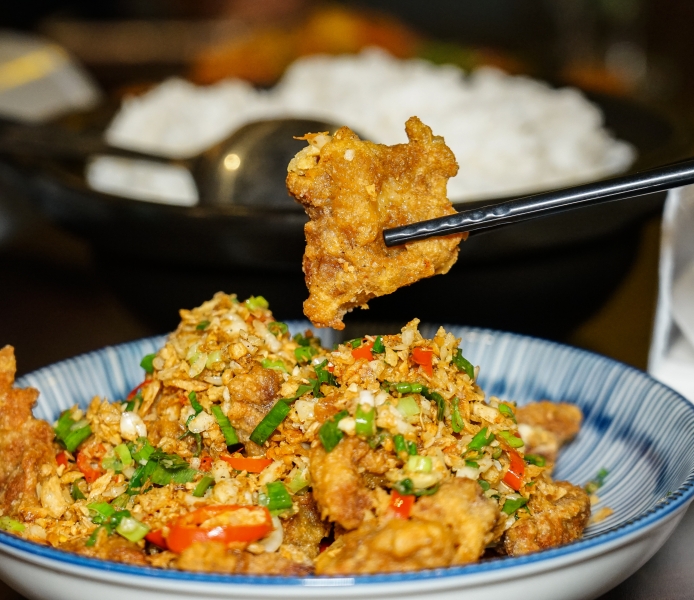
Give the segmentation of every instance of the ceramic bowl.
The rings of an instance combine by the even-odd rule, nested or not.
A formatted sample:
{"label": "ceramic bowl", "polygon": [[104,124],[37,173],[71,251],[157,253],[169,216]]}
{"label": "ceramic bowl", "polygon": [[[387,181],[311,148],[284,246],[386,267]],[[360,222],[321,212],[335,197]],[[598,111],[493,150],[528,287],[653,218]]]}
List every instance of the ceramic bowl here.
{"label": "ceramic bowl", "polygon": [[[581,600],[595,598],[618,584],[644,564],[665,543],[694,497],[694,407],[681,396],[636,369],[595,354],[543,340],[490,330],[449,327],[461,339],[466,356],[481,367],[479,382],[488,394],[523,403],[544,399],[576,403],[584,411],[585,423],[579,435],[562,453],[554,475],[583,485],[604,467],[609,473],[600,494],[600,504],[615,511],[609,518],[588,528],[580,542],[522,557],[492,559],[468,566],[398,574],[332,578],[217,575],[157,570],[82,557],[0,533],[0,578],[29,598],[59,600],[247,599],[386,598],[470,600],[522,596],[535,600]],[[60,411],[76,403],[85,406],[96,393],[111,399],[122,398],[141,378],[140,358],[158,348],[164,338],[158,337],[107,348],[51,365],[24,377],[17,384],[39,388],[41,393],[35,415],[53,421]],[[332,344],[334,332],[320,332],[326,345]],[[421,326],[422,334],[432,336],[436,327]],[[294,330],[303,328],[302,323],[293,323]]]}

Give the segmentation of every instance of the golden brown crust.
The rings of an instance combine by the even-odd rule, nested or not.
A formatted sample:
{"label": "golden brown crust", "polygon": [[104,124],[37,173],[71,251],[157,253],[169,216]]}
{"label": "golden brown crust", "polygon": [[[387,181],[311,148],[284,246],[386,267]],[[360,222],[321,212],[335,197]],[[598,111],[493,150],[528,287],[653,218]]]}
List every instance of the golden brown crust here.
{"label": "golden brown crust", "polygon": [[546,401],[539,401],[520,407],[516,411],[516,416],[526,447],[526,453],[537,454],[544,456],[551,461],[555,461],[559,449],[577,435],[580,429],[583,416],[580,408],[572,404]]}
{"label": "golden brown crust", "polygon": [[425,240],[387,249],[381,236],[384,229],[455,213],[446,195],[447,180],[459,170],[454,156],[441,137],[437,136],[415,116],[406,122],[406,132],[410,143],[388,146],[363,141],[347,127],[341,128],[332,139],[322,135],[320,153],[316,153],[318,136],[306,136],[314,144],[312,153],[303,151],[290,163],[287,184],[289,191],[305,208],[311,220],[305,227],[307,243],[303,264],[309,296],[304,305],[304,312],[316,326],[343,329],[342,316],[357,306],[365,307],[369,299],[394,292],[398,288],[437,274],[446,273],[456,261],[461,235]]}

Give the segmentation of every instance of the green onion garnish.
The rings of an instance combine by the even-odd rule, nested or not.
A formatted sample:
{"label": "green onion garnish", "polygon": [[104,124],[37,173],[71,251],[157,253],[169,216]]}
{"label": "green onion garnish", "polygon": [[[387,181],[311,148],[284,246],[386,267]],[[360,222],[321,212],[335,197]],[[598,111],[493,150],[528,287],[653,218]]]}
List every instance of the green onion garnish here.
{"label": "green onion garnish", "polygon": [[289,490],[293,493],[296,493],[307,487],[309,483],[308,479],[306,478],[305,471],[298,471],[293,478],[289,481],[288,486]]}
{"label": "green onion garnish", "polygon": [[139,521],[131,516],[127,516],[119,520],[119,521],[115,529],[116,532],[126,539],[135,543],[143,539],[150,530],[149,526]]}
{"label": "green onion garnish", "polygon": [[406,417],[411,417],[420,414],[420,408],[418,404],[413,396],[403,396],[398,400],[397,409],[400,413]]}
{"label": "green onion garnish", "polygon": [[456,396],[452,400],[451,425],[452,428],[455,433],[460,433],[464,427],[464,423],[459,411],[459,400]]}
{"label": "green onion garnish", "polygon": [[358,348],[362,343],[363,339],[361,338],[355,338],[355,339],[344,342],[346,346],[347,345],[354,349],[354,348]]}
{"label": "green onion garnish", "polygon": [[515,435],[508,431],[500,431],[498,436],[502,437],[511,448],[521,448],[524,444],[523,440]]}
{"label": "green onion garnish", "polygon": [[11,532],[20,533],[25,530],[25,525],[18,521],[7,516],[2,516],[0,519],[0,529]]}
{"label": "green onion garnish", "polygon": [[294,355],[298,363],[299,362],[310,362],[311,358],[318,354],[319,350],[313,346],[300,346],[294,349]]}
{"label": "green onion garnish", "polygon": [[485,447],[489,445],[494,439],[494,433],[488,433],[488,429],[489,428],[485,427],[477,433],[470,442],[467,447],[468,450],[480,450]]}
{"label": "green onion garnish", "polygon": [[318,364],[314,367],[317,377],[319,384],[326,384],[335,387],[337,386],[337,381],[335,377],[331,372],[327,370],[328,363],[327,359],[322,362]]}
{"label": "green onion garnish", "polygon": [[156,356],[156,353],[149,354],[144,356],[140,363],[140,365],[148,374],[152,374],[154,370],[153,361]]}
{"label": "green onion garnish", "polygon": [[266,358],[261,361],[261,366],[267,369],[271,369],[287,373],[288,371],[285,364],[282,360],[273,360]]}
{"label": "green onion garnish", "polygon": [[250,440],[261,446],[265,443],[290,412],[292,406],[284,399],[279,399],[256,427],[250,435]]}
{"label": "green onion garnish", "polygon": [[320,428],[318,434],[326,452],[331,452],[340,441],[344,434],[339,428],[338,424],[340,420],[348,416],[348,411],[344,410],[338,413],[332,418],[324,422]]}
{"label": "green onion garnish", "polygon": [[227,446],[233,446],[239,444],[239,439],[235,429],[227,417],[223,412],[220,406],[215,404],[211,406],[211,411],[215,418],[224,436]]}
{"label": "green onion garnish", "polygon": [[604,485],[604,481],[608,474],[608,470],[602,467],[594,479],[590,481],[586,484],[584,488],[587,494],[592,494],[596,492],[596,491]]}
{"label": "green onion garnish", "polygon": [[70,410],[65,410],[60,416],[54,429],[57,440],[71,453],[75,451],[77,447],[91,435],[92,431],[87,421],[83,420],[76,422],[71,415]]}
{"label": "green onion garnish", "polygon": [[539,455],[533,454],[527,454],[524,456],[525,462],[540,467],[544,467],[546,463],[545,457]]}
{"label": "green onion garnish", "polygon": [[411,441],[407,440],[409,441],[406,441],[408,454],[411,456],[417,455],[417,445],[415,442]]}
{"label": "green onion garnish", "polygon": [[293,339],[298,345],[306,347],[311,345],[311,338],[300,333],[298,333],[293,336]]}
{"label": "green onion garnish", "polygon": [[197,415],[204,410],[202,406],[197,400],[197,395],[195,391],[191,391],[188,396],[188,397],[190,401],[191,405],[195,411],[196,416]]}
{"label": "green onion garnish", "polygon": [[196,325],[195,329],[198,330],[203,330],[207,328],[210,324],[210,320],[203,320]]}
{"label": "green onion garnish", "polygon": [[277,481],[266,484],[267,502],[266,507],[270,512],[281,511],[292,508],[293,505],[291,497],[283,483],[279,481]]}
{"label": "green onion garnish", "polygon": [[503,451],[501,447],[496,447],[492,449],[492,457],[493,459],[497,459],[501,457]]}
{"label": "green onion garnish", "polygon": [[393,488],[401,495],[413,495],[417,497],[431,495],[438,491],[439,485],[437,484],[433,487],[421,490],[415,490],[413,483],[409,477],[393,484]]}
{"label": "green onion garnish", "polygon": [[382,336],[378,335],[380,336],[377,336],[374,342],[371,350],[373,355],[374,354],[380,354],[385,352],[385,345],[384,347]]}
{"label": "green onion garnish", "polygon": [[469,467],[477,469],[479,468],[479,464],[475,461],[471,460],[465,460],[465,463],[467,467]]}
{"label": "green onion garnish", "polygon": [[453,355],[452,363],[457,367],[459,371],[464,371],[468,376],[472,380],[474,380],[474,367],[468,360],[463,357],[462,350],[459,348],[457,348]]}
{"label": "green onion garnish", "polygon": [[288,333],[288,328],[287,323],[274,321],[267,324],[267,327],[270,332],[277,337]]}
{"label": "green onion garnish", "polygon": [[72,483],[70,494],[71,492],[71,496],[75,501],[79,500],[83,500],[87,498],[86,497],[78,486],[77,482],[76,481]]}
{"label": "green onion garnish", "polygon": [[483,479],[478,479],[478,482],[481,488],[485,491],[489,490],[490,488],[490,483]]}
{"label": "green onion garnish", "polygon": [[516,422],[516,418],[514,413],[511,407],[508,405],[504,403],[500,403],[498,407],[499,412],[504,415],[510,418],[514,421],[514,424]]}
{"label": "green onion garnish", "polygon": [[431,400],[435,401],[437,405],[437,418],[440,422],[444,419],[445,411],[445,401],[443,397],[439,393],[435,392],[430,392],[426,397]]}
{"label": "green onion garnish", "polygon": [[375,418],[375,410],[372,406],[367,410],[362,409],[362,405],[358,405],[356,410],[355,429],[356,434],[366,437],[370,437],[376,433]]}
{"label": "green onion garnish", "polygon": [[523,497],[519,497],[517,498],[508,498],[506,499],[502,508],[502,512],[508,515],[512,515],[517,510],[527,504],[527,499]]}
{"label": "green onion garnish", "polygon": [[431,457],[415,455],[416,456],[409,456],[407,463],[407,469],[412,472],[430,473],[432,469],[432,462]]}
{"label": "green onion garnish", "polygon": [[134,461],[126,444],[118,444],[114,449],[115,454],[117,455],[123,467],[131,466],[134,462]]}
{"label": "green onion garnish", "polygon": [[193,491],[192,495],[196,497],[203,497],[208,488],[215,483],[214,478],[206,475],[199,481]]}
{"label": "green onion garnish", "polygon": [[269,305],[268,301],[262,296],[252,296],[243,302],[250,311],[260,309],[268,309]]}
{"label": "green onion garnish", "polygon": [[393,438],[394,447],[396,454],[400,455],[402,453],[408,453],[407,443],[402,434],[396,434]]}

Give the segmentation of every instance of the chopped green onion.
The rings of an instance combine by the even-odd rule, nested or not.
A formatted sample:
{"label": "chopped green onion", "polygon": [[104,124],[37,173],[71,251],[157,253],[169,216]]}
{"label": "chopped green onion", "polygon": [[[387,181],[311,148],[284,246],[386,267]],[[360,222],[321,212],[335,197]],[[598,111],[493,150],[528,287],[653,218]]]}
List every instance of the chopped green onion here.
{"label": "chopped green onion", "polygon": [[210,321],[208,320],[203,320],[196,325],[196,330],[203,330],[207,328],[210,324]]}
{"label": "chopped green onion", "polygon": [[452,363],[457,367],[459,371],[464,371],[468,376],[472,380],[474,380],[474,367],[468,360],[463,357],[462,350],[459,348],[457,348],[453,355]]}
{"label": "chopped green onion", "polygon": [[469,460],[465,460],[465,463],[467,467],[469,467],[477,469],[479,468],[479,463],[475,462],[477,461]]}
{"label": "chopped green onion", "polygon": [[309,482],[306,476],[306,471],[298,471],[293,478],[289,481],[288,486],[289,490],[294,494],[309,486]]}
{"label": "chopped green onion", "polygon": [[152,374],[154,370],[153,361],[156,357],[156,353],[152,353],[144,356],[140,363],[140,365],[148,374]]}
{"label": "chopped green onion", "polygon": [[131,466],[134,462],[129,450],[126,444],[118,444],[114,449],[115,453],[124,467]]}
{"label": "chopped green onion", "polygon": [[432,462],[431,457],[415,455],[416,456],[409,456],[407,463],[407,469],[411,472],[415,472],[430,473],[432,469]]}
{"label": "chopped green onion", "polygon": [[273,360],[266,358],[261,361],[261,366],[267,369],[271,369],[287,373],[288,371],[285,364],[282,360]]}
{"label": "chopped green onion", "polygon": [[11,532],[20,533],[25,530],[25,525],[18,521],[7,516],[2,516],[0,519],[0,529]]}
{"label": "chopped green onion", "polygon": [[445,411],[445,401],[443,397],[439,393],[435,392],[430,392],[428,399],[435,401],[437,405],[437,418],[440,422],[444,419]]}
{"label": "chopped green onion", "polygon": [[389,436],[387,432],[383,430],[377,430],[377,433],[368,440],[368,443],[371,449],[375,449],[383,443]]}
{"label": "chopped green onion", "polygon": [[206,475],[200,480],[194,489],[192,495],[195,497],[203,497],[208,488],[215,483],[214,478]]}
{"label": "chopped green onion", "polygon": [[72,483],[70,494],[71,492],[71,496],[75,501],[79,500],[83,500],[87,498],[86,497],[78,486],[77,482],[76,481]]}
{"label": "chopped green onion", "polygon": [[398,411],[406,417],[411,417],[420,414],[420,408],[417,402],[413,396],[402,396],[398,401],[397,407]]}
{"label": "chopped green onion", "polygon": [[300,333],[298,333],[293,336],[293,340],[299,345],[305,347],[310,346],[311,344],[311,338]]}
{"label": "chopped green onion", "polygon": [[262,296],[252,296],[243,302],[250,311],[260,309],[268,309],[269,305],[268,301]]}
{"label": "chopped green onion", "polygon": [[86,542],[85,541],[85,546],[90,547],[94,546],[99,535],[100,531],[104,529],[104,526],[98,526],[92,533]]}
{"label": "chopped green onion", "polygon": [[340,420],[348,416],[348,411],[344,410],[338,413],[332,418],[324,422],[320,428],[318,434],[323,446],[327,452],[331,452],[340,441],[344,434],[339,428],[338,424]]}
{"label": "chopped green onion", "polygon": [[366,437],[370,437],[376,433],[375,418],[375,410],[372,406],[367,410],[362,409],[362,405],[358,405],[356,410],[355,429],[356,434]]}
{"label": "chopped green onion", "polygon": [[408,478],[405,479],[393,484],[393,488],[401,495],[413,495],[417,497],[431,495],[438,491],[439,485],[437,484],[430,488],[415,491],[413,482]]}
{"label": "chopped green onion", "polygon": [[235,429],[227,417],[223,412],[220,406],[215,404],[211,406],[211,411],[215,418],[224,436],[227,446],[233,446],[239,444],[239,439]]}
{"label": "chopped green onion", "polygon": [[511,448],[521,448],[524,444],[523,440],[515,435],[508,431],[500,431],[499,436],[505,440]]}
{"label": "chopped green onion", "polygon": [[354,349],[354,348],[358,348],[362,343],[363,342],[363,338],[354,338],[356,339],[350,340],[345,342],[345,345],[347,345]]}
{"label": "chopped green onion", "polygon": [[492,458],[494,459],[498,459],[502,455],[503,451],[501,447],[494,447],[492,451]]}
{"label": "chopped green onion", "polygon": [[514,424],[516,422],[516,418],[514,413],[512,409],[509,405],[504,403],[500,403],[498,407],[499,412],[504,415],[510,418],[514,421]]}
{"label": "chopped green onion", "polygon": [[221,350],[216,350],[209,353],[205,364],[206,368],[210,368],[214,365],[218,363],[222,362]]}
{"label": "chopped green onion", "polygon": [[545,457],[539,455],[533,454],[526,454],[524,457],[525,461],[530,464],[541,467],[544,467],[546,463]]}
{"label": "chopped green onion", "polygon": [[477,433],[470,442],[467,447],[468,450],[480,450],[491,443],[494,439],[494,434],[490,432],[488,436],[488,429],[489,428],[485,427]]}
{"label": "chopped green onion", "polygon": [[127,493],[123,493],[115,498],[111,503],[111,505],[119,509],[124,509],[127,505],[130,499],[130,497]]}
{"label": "chopped green onion", "polygon": [[136,442],[137,446],[133,443],[131,450],[132,457],[140,464],[145,464],[149,459],[151,455],[155,452],[155,448],[150,444],[148,439],[144,437],[140,437]]}
{"label": "chopped green onion", "polygon": [[195,411],[196,416],[197,415],[204,410],[202,406],[197,400],[197,395],[195,391],[191,391],[188,396],[188,397],[190,401],[191,405]]}
{"label": "chopped green onion", "polygon": [[527,504],[527,499],[523,497],[513,498],[510,497],[506,499],[502,508],[502,512],[508,515],[512,515],[517,510]]}
{"label": "chopped green onion", "polygon": [[283,399],[279,399],[276,403],[256,427],[250,435],[250,440],[259,445],[263,445],[287,416],[291,410],[291,405]]}
{"label": "chopped green onion", "polygon": [[394,449],[398,455],[402,453],[408,453],[407,443],[402,434],[397,434],[393,437]]}
{"label": "chopped green onion", "polygon": [[328,361],[327,359],[322,362],[318,364],[314,367],[318,380],[319,384],[326,384],[335,387],[337,386],[337,381],[335,377],[331,372],[327,370]]}
{"label": "chopped green onion", "polygon": [[294,356],[298,362],[309,362],[313,357],[319,353],[319,350],[313,346],[300,346],[294,349]]}
{"label": "chopped green onion", "polygon": [[109,518],[114,515],[115,515],[116,511],[109,503],[103,502],[95,502],[87,505],[87,508],[95,513],[95,515],[92,515],[92,521],[98,524],[103,523],[105,519]]}
{"label": "chopped green onion", "polygon": [[602,467],[594,479],[590,481],[586,484],[584,488],[587,494],[592,494],[596,492],[596,491],[604,485],[604,481],[608,474],[608,470]]}
{"label": "chopped green onion", "polygon": [[293,504],[291,497],[284,484],[280,480],[266,484],[267,498],[267,509],[272,512],[277,511],[281,511],[292,508]]}
{"label": "chopped green onion", "polygon": [[128,516],[121,519],[115,529],[116,532],[126,539],[132,542],[137,542],[143,539],[150,530],[149,526],[139,521],[131,516]]}
{"label": "chopped green onion", "polygon": [[483,491],[486,491],[490,489],[490,483],[483,479],[478,479],[478,482]]}
{"label": "chopped green onion", "polygon": [[406,441],[408,454],[411,456],[417,455],[417,446],[415,442],[411,441]]}
{"label": "chopped green onion", "polygon": [[288,328],[287,323],[274,321],[267,324],[267,327],[270,332],[277,337],[288,333]]}
{"label": "chopped green onion", "polygon": [[56,439],[71,453],[75,451],[79,445],[91,435],[92,431],[87,421],[83,420],[77,422],[72,418],[70,410],[65,410],[60,416],[54,428]]}
{"label": "chopped green onion", "polygon": [[399,382],[391,385],[391,389],[401,394],[406,394],[413,393],[412,383],[406,382]]}
{"label": "chopped green onion", "polygon": [[452,400],[451,425],[452,428],[455,433],[460,433],[464,427],[464,423],[459,411],[459,400],[456,396]]}
{"label": "chopped green onion", "polygon": [[380,354],[385,352],[385,345],[384,347],[382,336],[378,335],[380,336],[377,336],[374,342],[371,350],[373,354]]}

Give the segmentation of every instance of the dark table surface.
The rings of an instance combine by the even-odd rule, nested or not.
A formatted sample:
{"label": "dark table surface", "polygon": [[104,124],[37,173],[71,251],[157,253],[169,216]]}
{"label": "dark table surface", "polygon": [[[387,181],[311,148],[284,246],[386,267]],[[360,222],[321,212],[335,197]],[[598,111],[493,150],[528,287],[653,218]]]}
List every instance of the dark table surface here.
{"label": "dark table surface", "polygon": [[[156,326],[135,315],[110,288],[107,280],[85,245],[39,221],[26,228],[10,242],[0,240],[0,346],[10,343],[16,348],[20,375],[58,360],[107,345],[161,333]],[[658,222],[653,222],[645,226],[640,250],[634,268],[600,312],[579,327],[566,341],[602,352],[643,368],[646,360],[655,291],[658,235]],[[694,508],[691,508],[666,545],[643,567],[619,586],[602,597],[611,600],[681,600],[694,598],[694,552],[690,551],[694,538]],[[21,596],[0,582],[0,599],[21,600]]]}

